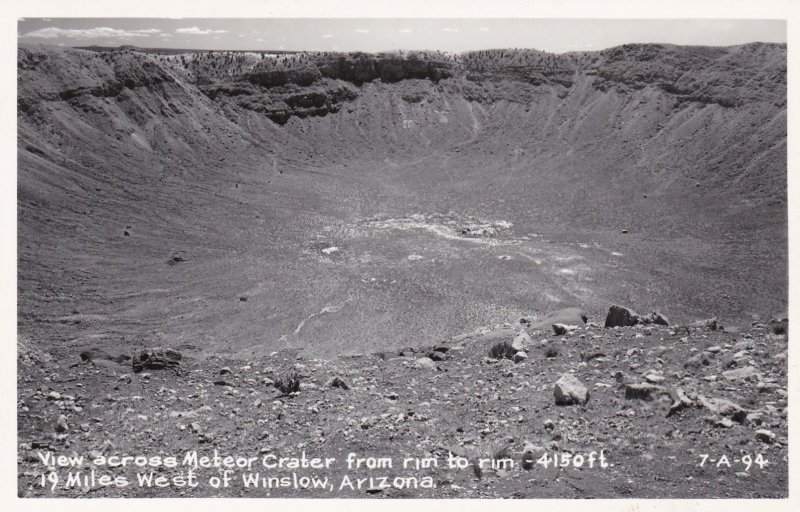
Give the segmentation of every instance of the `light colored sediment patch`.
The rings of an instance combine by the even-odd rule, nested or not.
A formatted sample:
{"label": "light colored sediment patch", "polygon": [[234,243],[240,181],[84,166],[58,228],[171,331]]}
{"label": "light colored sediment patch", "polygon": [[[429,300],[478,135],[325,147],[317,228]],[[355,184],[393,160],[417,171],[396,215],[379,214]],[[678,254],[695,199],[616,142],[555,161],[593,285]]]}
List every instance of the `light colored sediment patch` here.
{"label": "light colored sediment patch", "polygon": [[413,261],[419,260],[423,258],[423,256],[415,254],[412,254],[407,257],[408,260]]}
{"label": "light colored sediment patch", "polygon": [[313,313],[301,321],[297,326],[293,333],[293,334],[298,335],[306,323],[307,322],[316,316],[328,313],[333,313],[337,312],[343,308],[346,304],[353,299],[348,299],[339,304],[333,305],[329,305],[322,308],[319,312]]}
{"label": "light colored sediment patch", "polygon": [[552,260],[563,263],[567,263],[573,261],[577,259],[580,259],[580,257],[572,255],[570,256],[554,256]]}
{"label": "light colored sediment patch", "polygon": [[335,252],[339,251],[339,248],[335,246],[330,247],[326,248],[325,248],[321,250],[322,253],[328,255],[329,255]]}
{"label": "light colored sediment patch", "polygon": [[618,252],[611,252],[611,255],[614,256],[620,257],[624,255],[623,254]]}
{"label": "light colored sediment patch", "polygon": [[541,265],[542,264],[542,260],[538,258],[535,258],[523,252],[520,252],[516,254],[518,254],[523,257],[531,261],[537,265]]}
{"label": "light colored sediment patch", "polygon": [[558,274],[565,275],[574,275],[577,273],[574,269],[568,268],[562,268],[557,271]]}
{"label": "light colored sediment patch", "polygon": [[478,244],[493,245],[518,243],[518,241],[508,238],[508,231],[513,227],[512,223],[504,220],[494,221],[489,221],[468,216],[464,217],[453,214],[444,215],[438,214],[414,214],[407,217],[382,219],[373,219],[365,221],[361,226],[371,229],[410,231],[415,230],[427,231],[445,239],[464,241]]}

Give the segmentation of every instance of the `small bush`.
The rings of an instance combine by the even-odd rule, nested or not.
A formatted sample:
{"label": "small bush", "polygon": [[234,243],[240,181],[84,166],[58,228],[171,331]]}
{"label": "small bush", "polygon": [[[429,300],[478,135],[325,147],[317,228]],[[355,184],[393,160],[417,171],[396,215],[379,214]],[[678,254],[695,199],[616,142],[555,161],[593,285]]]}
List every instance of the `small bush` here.
{"label": "small bush", "polygon": [[[508,444],[501,441],[484,441],[478,446],[471,446],[465,447],[465,452],[464,456],[469,459],[471,468],[476,478],[481,479],[487,470],[492,471],[491,466],[481,468],[480,459],[491,459],[496,462],[501,460],[508,461],[513,461],[514,457],[511,448]],[[514,464],[514,461],[507,464]]]}
{"label": "small bush", "polygon": [[554,358],[558,356],[560,352],[559,348],[553,344],[549,344],[545,349],[544,353],[545,357],[550,358]]}
{"label": "small bush", "polygon": [[513,359],[513,358],[517,351],[513,348],[511,342],[505,341],[493,345],[489,352],[489,357],[496,359]]}
{"label": "small bush", "polygon": [[300,379],[296,372],[291,372],[291,373],[278,376],[274,381],[274,387],[281,391],[285,396],[295,392],[298,392],[300,388]]}

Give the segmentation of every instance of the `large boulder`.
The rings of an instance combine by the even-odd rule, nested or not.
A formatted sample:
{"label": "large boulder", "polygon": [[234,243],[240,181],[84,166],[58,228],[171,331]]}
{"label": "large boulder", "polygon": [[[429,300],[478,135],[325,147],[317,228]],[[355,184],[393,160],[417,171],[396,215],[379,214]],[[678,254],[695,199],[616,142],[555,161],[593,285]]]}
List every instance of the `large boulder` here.
{"label": "large boulder", "polygon": [[639,315],[631,309],[620,305],[612,305],[609,309],[604,326],[607,328],[621,326],[619,327],[633,326],[639,323],[640,319]]}
{"label": "large boulder", "polygon": [[577,378],[570,374],[565,374],[554,384],[554,395],[556,405],[564,405],[585,404],[589,399],[589,391]]}
{"label": "large boulder", "polygon": [[521,331],[515,335],[511,345],[514,350],[519,351],[523,351],[529,348],[533,343],[533,342],[529,335],[525,331]]}

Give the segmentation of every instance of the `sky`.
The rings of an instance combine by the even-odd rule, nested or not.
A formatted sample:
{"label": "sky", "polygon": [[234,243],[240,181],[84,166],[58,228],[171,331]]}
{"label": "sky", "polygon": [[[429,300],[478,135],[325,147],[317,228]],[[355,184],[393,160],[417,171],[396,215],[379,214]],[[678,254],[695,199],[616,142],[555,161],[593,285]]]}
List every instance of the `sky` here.
{"label": "sky", "polygon": [[19,45],[44,44],[63,46],[107,46],[132,45],[141,47],[232,50],[340,51],[438,50],[456,52],[493,48],[533,48],[555,53],[598,50],[627,43],[666,43],[692,45],[726,46],[751,42],[786,42],[786,22],[782,20],[725,19],[705,20],[652,19],[646,20],[624,19],[521,19],[345,18],[312,19],[307,18],[23,18],[18,21],[18,41]]}

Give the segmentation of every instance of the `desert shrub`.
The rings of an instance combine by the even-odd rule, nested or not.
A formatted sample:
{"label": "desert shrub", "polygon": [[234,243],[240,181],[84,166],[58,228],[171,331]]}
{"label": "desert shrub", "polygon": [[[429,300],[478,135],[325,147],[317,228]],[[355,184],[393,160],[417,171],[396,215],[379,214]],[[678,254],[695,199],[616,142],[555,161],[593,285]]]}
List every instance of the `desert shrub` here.
{"label": "desert shrub", "polygon": [[549,344],[545,349],[544,353],[545,357],[550,358],[554,358],[558,356],[560,352],[559,348],[553,344]]}
{"label": "desert shrub", "polygon": [[489,357],[496,359],[513,359],[513,358],[517,351],[513,348],[511,343],[507,341],[503,341],[496,344],[492,346],[489,352]]}
{"label": "desert shrub", "polygon": [[475,476],[480,479],[487,470],[492,471],[490,466],[481,467],[480,462],[481,459],[493,459],[494,461],[507,460],[514,461],[514,456],[508,443],[498,440],[492,441],[483,441],[477,446],[474,445],[465,447],[465,456],[470,462],[470,466]]}
{"label": "desert shrub", "polygon": [[295,392],[298,392],[300,388],[300,379],[296,372],[291,372],[291,373],[280,375],[275,378],[274,383],[274,387],[279,390],[285,395],[288,395]]}

